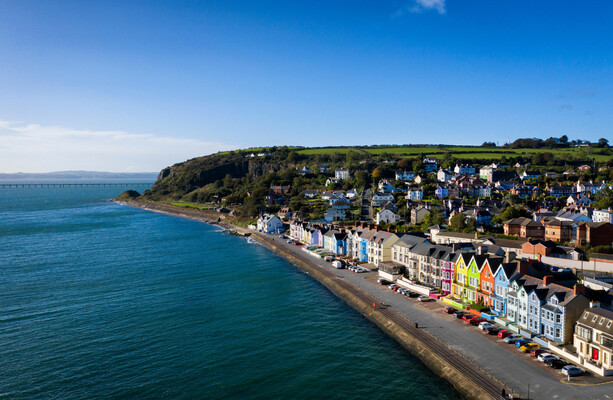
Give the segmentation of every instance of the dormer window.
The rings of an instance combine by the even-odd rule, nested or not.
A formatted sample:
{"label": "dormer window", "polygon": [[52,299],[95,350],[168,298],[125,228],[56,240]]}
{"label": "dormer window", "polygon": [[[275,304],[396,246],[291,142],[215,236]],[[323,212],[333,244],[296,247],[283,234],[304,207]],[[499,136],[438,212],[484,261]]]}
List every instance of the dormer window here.
{"label": "dormer window", "polygon": [[607,325],[607,328],[611,327],[612,323],[612,321],[609,321]]}
{"label": "dormer window", "polygon": [[585,313],[583,318],[586,319],[588,318],[589,313],[585,312],[587,313]]}
{"label": "dormer window", "polygon": [[605,319],[603,318],[602,317],[599,323],[599,325],[602,325],[604,323]]}
{"label": "dormer window", "polygon": [[597,316],[594,316],[592,320],[592,322],[595,322],[597,320]]}

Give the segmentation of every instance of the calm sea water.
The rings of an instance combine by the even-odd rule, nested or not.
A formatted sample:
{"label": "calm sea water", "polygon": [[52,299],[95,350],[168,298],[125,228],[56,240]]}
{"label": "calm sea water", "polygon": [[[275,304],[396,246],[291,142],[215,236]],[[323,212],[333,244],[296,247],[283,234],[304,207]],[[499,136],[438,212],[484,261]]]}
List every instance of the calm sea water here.
{"label": "calm sea water", "polygon": [[202,223],[139,210],[105,201],[124,189],[108,188],[0,189],[0,398],[89,399],[93,398],[176,399],[366,398],[459,399],[451,387],[428,371],[369,322],[306,275],[263,248]]}

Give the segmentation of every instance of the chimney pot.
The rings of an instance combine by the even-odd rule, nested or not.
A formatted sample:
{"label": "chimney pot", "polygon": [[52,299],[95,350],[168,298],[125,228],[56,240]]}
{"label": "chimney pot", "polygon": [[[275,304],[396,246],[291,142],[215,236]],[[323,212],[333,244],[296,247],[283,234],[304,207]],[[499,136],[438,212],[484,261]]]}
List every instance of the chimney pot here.
{"label": "chimney pot", "polygon": [[586,291],[585,286],[584,286],[581,284],[575,284],[573,288],[573,292],[575,296],[576,295],[580,293],[585,294]]}
{"label": "chimney pot", "polygon": [[546,275],[548,276],[544,276],[542,280],[543,281],[543,285],[548,285],[554,282],[554,276],[552,275]]}

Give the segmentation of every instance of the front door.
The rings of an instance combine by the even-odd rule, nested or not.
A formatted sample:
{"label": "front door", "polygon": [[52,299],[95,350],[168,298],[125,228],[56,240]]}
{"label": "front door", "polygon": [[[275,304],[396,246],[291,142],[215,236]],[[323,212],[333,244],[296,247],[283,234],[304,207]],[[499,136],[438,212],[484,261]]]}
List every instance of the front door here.
{"label": "front door", "polygon": [[599,349],[595,348],[593,348],[593,359],[594,361],[598,361],[599,357]]}

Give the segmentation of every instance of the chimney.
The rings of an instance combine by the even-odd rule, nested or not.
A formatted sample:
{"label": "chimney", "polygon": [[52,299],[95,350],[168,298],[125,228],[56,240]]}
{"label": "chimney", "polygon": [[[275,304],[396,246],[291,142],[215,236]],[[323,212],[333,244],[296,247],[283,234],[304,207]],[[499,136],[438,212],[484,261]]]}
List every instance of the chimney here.
{"label": "chimney", "polygon": [[578,295],[580,293],[585,294],[586,290],[585,286],[584,286],[581,284],[575,284],[573,288],[573,293],[574,295]]}
{"label": "chimney", "polygon": [[505,254],[505,258],[504,262],[506,263],[509,263],[516,259],[517,255],[515,252],[508,252]]}
{"label": "chimney", "polygon": [[548,285],[554,282],[554,276],[552,275],[547,275],[543,277],[542,282],[543,280],[543,285],[547,286]]}
{"label": "chimney", "polygon": [[477,253],[478,255],[482,255],[486,253],[487,251],[487,246],[479,246],[477,249]]}
{"label": "chimney", "polygon": [[518,263],[518,271],[520,276],[526,275],[528,272],[529,263],[525,262],[520,260]]}
{"label": "chimney", "polygon": [[591,308],[600,308],[600,302],[596,301],[590,301],[589,306]]}

